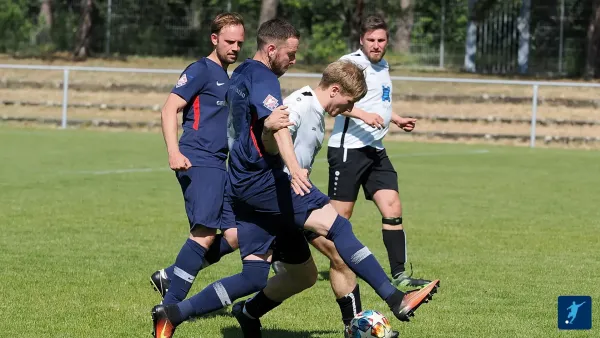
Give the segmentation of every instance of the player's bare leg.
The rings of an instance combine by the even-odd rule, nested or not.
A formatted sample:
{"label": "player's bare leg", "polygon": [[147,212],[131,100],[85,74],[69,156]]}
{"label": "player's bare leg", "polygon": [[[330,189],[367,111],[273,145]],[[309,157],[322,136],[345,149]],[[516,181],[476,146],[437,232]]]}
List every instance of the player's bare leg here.
{"label": "player's bare leg", "polygon": [[354,209],[355,202],[351,201],[350,202],[346,201],[332,200],[330,202],[333,206],[339,215],[347,219],[350,219],[353,213],[353,207]]}
{"label": "player's bare leg", "polygon": [[387,250],[392,278],[393,285],[405,290],[409,290],[422,288],[432,281],[412,277],[412,270],[410,276],[406,271],[405,266],[407,259],[406,235],[402,223],[402,204],[398,192],[394,190],[378,190],[373,196],[373,200],[378,208],[382,216],[382,228],[383,240]]}

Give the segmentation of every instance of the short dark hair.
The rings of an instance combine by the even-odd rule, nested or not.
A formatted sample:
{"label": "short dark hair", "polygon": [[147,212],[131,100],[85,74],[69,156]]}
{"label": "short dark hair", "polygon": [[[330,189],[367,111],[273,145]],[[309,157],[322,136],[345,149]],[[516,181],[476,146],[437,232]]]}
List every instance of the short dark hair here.
{"label": "short dark hair", "polygon": [[215,17],[211,23],[211,34],[219,34],[222,29],[227,26],[235,26],[239,25],[244,26],[243,18],[240,14],[232,12],[226,12],[220,14]]}
{"label": "short dark hair", "polygon": [[269,43],[274,43],[286,41],[290,38],[300,39],[300,33],[292,24],[285,20],[277,18],[266,21],[260,25],[257,35],[257,45],[258,49]]}
{"label": "short dark hair", "polygon": [[388,33],[388,27],[384,19],[381,15],[373,14],[368,16],[361,21],[360,32],[361,37],[365,35],[367,32],[379,29],[384,29]]}

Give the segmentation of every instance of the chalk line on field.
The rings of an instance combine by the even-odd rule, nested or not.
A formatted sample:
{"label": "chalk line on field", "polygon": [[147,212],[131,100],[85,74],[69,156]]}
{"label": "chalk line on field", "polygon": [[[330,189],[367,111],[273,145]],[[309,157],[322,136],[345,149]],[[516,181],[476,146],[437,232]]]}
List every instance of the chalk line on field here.
{"label": "chalk line on field", "polygon": [[[398,158],[421,157],[451,156],[460,155],[472,155],[489,153],[490,151],[486,149],[480,149],[482,150],[477,150],[458,152],[431,152],[417,153],[395,154],[388,155],[389,158]],[[112,170],[92,171],[79,171],[69,172],[73,174],[106,175],[116,174],[135,173],[145,173],[150,172],[167,171],[171,169],[162,167],[160,168],[141,168],[119,169]],[[325,162],[328,160],[325,158],[319,158],[314,161],[317,162]]]}

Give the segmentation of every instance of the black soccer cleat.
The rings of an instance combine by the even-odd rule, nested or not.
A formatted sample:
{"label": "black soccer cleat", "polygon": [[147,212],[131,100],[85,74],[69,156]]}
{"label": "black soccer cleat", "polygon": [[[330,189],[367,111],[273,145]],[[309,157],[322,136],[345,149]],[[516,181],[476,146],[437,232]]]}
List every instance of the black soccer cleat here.
{"label": "black soccer cleat", "polygon": [[153,338],[171,338],[175,332],[176,326],[169,320],[165,305],[161,305],[159,304],[154,307],[151,312],[153,323]]}
{"label": "black soccer cleat", "polygon": [[406,293],[400,303],[391,307],[391,309],[396,318],[402,321],[410,322],[410,317],[414,317],[414,313],[418,308],[418,307],[424,303],[428,303],[436,292],[440,282],[439,280],[435,280],[430,283],[424,287],[418,290],[414,290]]}
{"label": "black soccer cleat", "polygon": [[166,274],[165,270],[161,269],[153,273],[150,277],[150,281],[153,288],[161,297],[161,299],[164,299],[170,285],[170,280]]}
{"label": "black soccer cleat", "polygon": [[245,305],[245,301],[240,301],[233,305],[232,309],[232,313],[238,322],[241,328],[244,338],[262,338],[261,328],[261,324],[259,319],[253,319],[243,313],[243,310]]}

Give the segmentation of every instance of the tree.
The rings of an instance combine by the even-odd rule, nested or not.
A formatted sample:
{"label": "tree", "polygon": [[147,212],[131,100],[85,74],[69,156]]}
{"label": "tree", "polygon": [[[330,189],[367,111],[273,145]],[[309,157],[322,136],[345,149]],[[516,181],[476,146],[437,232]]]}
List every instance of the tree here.
{"label": "tree", "polygon": [[356,50],[361,46],[359,41],[360,37],[360,26],[364,11],[364,0],[356,0],[356,4],[353,10],[349,7],[350,12],[348,16],[351,20],[347,20],[350,25],[349,28],[349,46],[352,51]]}
{"label": "tree", "polygon": [[410,48],[410,40],[411,32],[414,22],[414,16],[413,5],[411,0],[401,0],[400,3],[399,15],[397,15],[395,20],[396,30],[394,36],[393,51],[396,52],[405,53],[409,52]]}
{"label": "tree", "polygon": [[587,53],[585,69],[585,79],[591,79],[600,75],[600,63],[598,59],[600,57],[599,53],[600,35],[600,0],[593,0],[591,17],[589,23],[587,33]]}
{"label": "tree", "polygon": [[262,2],[260,14],[259,25],[267,21],[276,17],[277,15],[277,9],[279,2],[279,0],[262,0]]}
{"label": "tree", "polygon": [[74,56],[76,60],[85,60],[90,54],[90,48],[92,25],[92,13],[94,4],[92,0],[81,0],[81,13],[80,24],[76,36],[77,41],[75,45]]}

